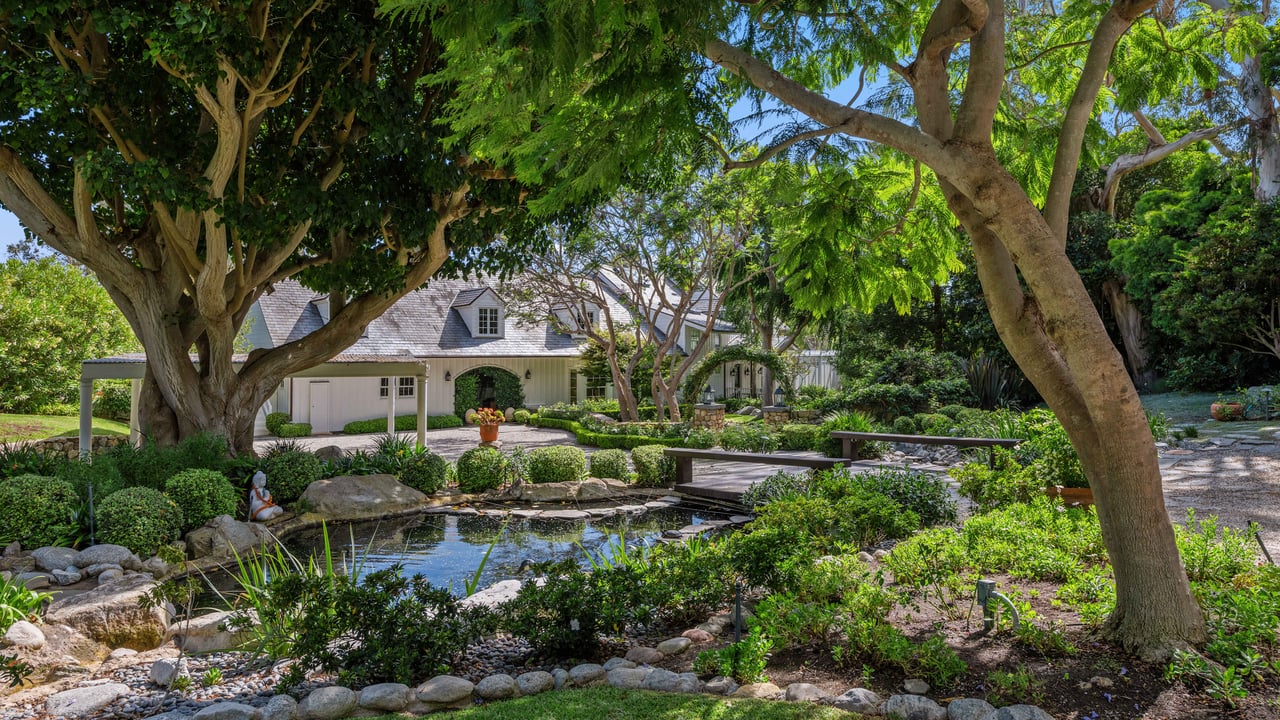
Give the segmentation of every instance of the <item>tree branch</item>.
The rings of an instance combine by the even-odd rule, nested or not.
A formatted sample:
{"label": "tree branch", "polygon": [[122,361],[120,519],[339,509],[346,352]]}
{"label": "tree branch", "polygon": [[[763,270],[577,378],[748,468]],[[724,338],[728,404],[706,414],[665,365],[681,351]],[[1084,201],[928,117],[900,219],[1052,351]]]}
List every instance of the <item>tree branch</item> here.
{"label": "tree branch", "polygon": [[1222,133],[1246,124],[1245,119],[1232,123],[1203,129],[1187,133],[1173,142],[1150,148],[1141,153],[1121,155],[1108,167],[1103,187],[1102,205],[1110,216],[1115,217],[1115,203],[1119,185],[1123,177],[1135,170],[1155,164],[1176,152],[1197,142],[1211,139]]}

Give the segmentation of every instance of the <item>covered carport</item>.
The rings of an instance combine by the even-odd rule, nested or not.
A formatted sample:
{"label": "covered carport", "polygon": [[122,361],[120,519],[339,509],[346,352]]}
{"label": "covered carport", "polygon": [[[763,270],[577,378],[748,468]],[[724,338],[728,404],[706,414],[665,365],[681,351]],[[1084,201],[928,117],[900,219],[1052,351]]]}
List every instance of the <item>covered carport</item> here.
{"label": "covered carport", "polygon": [[[399,377],[413,377],[417,378],[416,406],[418,447],[425,446],[425,434],[427,426],[427,385],[430,367],[425,359],[411,356],[339,355],[329,361],[289,376],[285,379],[319,378],[390,377],[391,388],[395,388]],[[91,454],[92,442],[92,405],[95,381],[104,380],[126,379],[131,381],[130,425],[130,442],[136,445],[140,442],[139,402],[146,365],[146,354],[138,353],[82,361],[80,388],[79,437],[80,456],[84,458]],[[388,408],[387,431],[395,433],[396,393],[392,391]],[[233,366],[238,370],[248,356],[240,354],[233,357]]]}

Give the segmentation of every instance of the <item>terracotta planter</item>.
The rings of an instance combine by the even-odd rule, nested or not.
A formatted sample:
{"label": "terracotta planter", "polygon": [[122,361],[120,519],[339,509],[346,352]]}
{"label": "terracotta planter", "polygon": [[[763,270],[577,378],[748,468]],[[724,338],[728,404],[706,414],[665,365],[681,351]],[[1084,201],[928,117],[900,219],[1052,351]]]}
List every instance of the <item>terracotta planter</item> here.
{"label": "terracotta planter", "polygon": [[1211,405],[1211,415],[1213,419],[1220,421],[1230,421],[1242,419],[1243,414],[1243,407],[1241,403],[1237,402],[1216,402]]}
{"label": "terracotta planter", "polygon": [[1046,494],[1051,498],[1056,498],[1061,497],[1065,505],[1069,507],[1079,507],[1090,506],[1094,504],[1092,489],[1088,487],[1082,488],[1072,488],[1051,486],[1046,489]]}
{"label": "terracotta planter", "polygon": [[479,425],[481,442],[496,442],[498,438],[498,431],[499,427],[496,423],[489,425]]}

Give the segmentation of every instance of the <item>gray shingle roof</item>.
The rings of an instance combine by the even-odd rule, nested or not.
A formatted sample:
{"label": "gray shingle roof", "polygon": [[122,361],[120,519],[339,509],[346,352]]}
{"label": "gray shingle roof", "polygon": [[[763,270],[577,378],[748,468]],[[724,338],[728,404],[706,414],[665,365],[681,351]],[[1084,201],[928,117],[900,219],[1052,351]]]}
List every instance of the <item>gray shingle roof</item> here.
{"label": "gray shingle roof", "polygon": [[[508,316],[503,338],[473,337],[454,306],[462,294],[475,292],[477,297],[486,290],[484,277],[470,280],[435,279],[425,288],[409,293],[398,301],[384,314],[370,323],[366,335],[344,351],[345,355],[367,356],[408,355],[423,357],[576,357],[580,355],[582,343],[568,335],[555,332],[547,322],[524,326]],[[299,339],[322,326],[320,313],[310,301],[320,296],[292,281],[277,283],[273,292],[262,296],[259,302],[272,343],[276,346]]]}
{"label": "gray shingle roof", "polygon": [[458,291],[451,304],[454,308],[467,306],[486,293],[489,288],[471,288]]}

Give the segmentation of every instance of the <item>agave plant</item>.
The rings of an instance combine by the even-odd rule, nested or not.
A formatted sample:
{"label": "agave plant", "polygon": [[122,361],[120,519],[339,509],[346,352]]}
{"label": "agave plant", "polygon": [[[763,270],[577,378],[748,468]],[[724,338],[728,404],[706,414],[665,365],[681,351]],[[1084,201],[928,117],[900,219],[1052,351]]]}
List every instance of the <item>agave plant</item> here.
{"label": "agave plant", "polygon": [[973,394],[982,409],[991,410],[1004,405],[1012,398],[1018,384],[1017,376],[1011,369],[993,357],[983,354],[963,362],[963,369]]}

